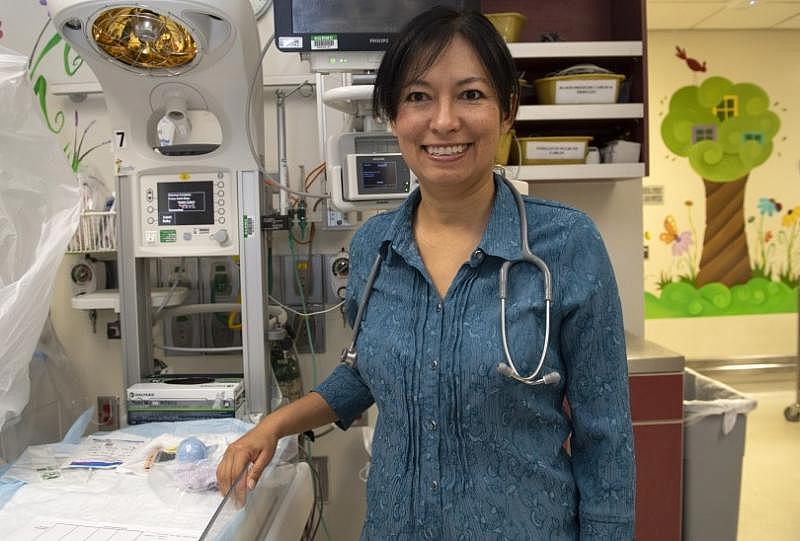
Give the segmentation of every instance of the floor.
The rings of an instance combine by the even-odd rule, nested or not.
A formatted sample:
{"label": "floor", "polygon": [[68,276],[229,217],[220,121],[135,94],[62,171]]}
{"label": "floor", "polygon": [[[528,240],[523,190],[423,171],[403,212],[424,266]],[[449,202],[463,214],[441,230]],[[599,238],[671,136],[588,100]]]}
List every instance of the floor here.
{"label": "floor", "polygon": [[796,375],[790,372],[779,377],[769,376],[746,377],[741,376],[717,377],[741,392],[753,397],[759,402],[757,408],[748,415],[745,442],[745,453],[743,458],[738,541],[800,541],[800,423],[788,423],[784,417],[784,409],[796,400]]}

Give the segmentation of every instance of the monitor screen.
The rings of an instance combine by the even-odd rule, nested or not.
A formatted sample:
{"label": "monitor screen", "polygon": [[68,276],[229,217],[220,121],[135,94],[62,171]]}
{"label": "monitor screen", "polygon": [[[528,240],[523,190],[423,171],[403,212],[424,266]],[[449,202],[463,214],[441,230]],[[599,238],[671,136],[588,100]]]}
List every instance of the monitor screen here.
{"label": "monitor screen", "polygon": [[363,178],[363,185],[366,190],[382,189],[395,187],[397,183],[397,166],[395,162],[383,162],[363,161],[361,167],[361,174]]}
{"label": "monitor screen", "polygon": [[393,36],[413,17],[435,5],[444,5],[459,9],[480,10],[480,0],[397,0],[389,1],[367,0],[275,0],[274,7],[276,40],[279,49],[286,51],[336,50],[341,51],[378,51],[385,50]]}
{"label": "monitor screen", "polygon": [[410,172],[402,157],[398,154],[387,154],[377,155],[357,155],[355,161],[358,184],[358,192],[362,195],[391,194],[407,194],[411,186]]}
{"label": "monitor screen", "polygon": [[160,226],[199,225],[214,224],[213,189],[213,182],[208,181],[200,182],[158,182],[158,222]]}

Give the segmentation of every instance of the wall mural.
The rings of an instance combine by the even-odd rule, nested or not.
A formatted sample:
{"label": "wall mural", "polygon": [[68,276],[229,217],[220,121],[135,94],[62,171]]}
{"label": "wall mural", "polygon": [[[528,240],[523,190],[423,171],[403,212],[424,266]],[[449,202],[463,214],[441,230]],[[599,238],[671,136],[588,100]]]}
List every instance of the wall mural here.
{"label": "wall mural", "polygon": [[[800,232],[800,206],[787,209],[775,199],[764,197],[759,199],[754,214],[746,219],[745,191],[751,176],[758,182],[757,168],[769,159],[773,151],[773,141],[780,129],[780,119],[772,109],[767,92],[756,84],[744,82],[735,83],[721,76],[711,76],[698,84],[681,87],[671,96],[668,112],[661,124],[661,136],[668,149],[677,156],[688,159],[691,168],[701,178],[705,188],[706,222],[701,246],[692,218],[693,201],[685,201],[686,216],[667,215],[659,239],[670,248],[673,256],[671,269],[661,271],[658,282],[659,296],[645,292],[645,312],[647,318],[711,316],[796,312],[797,289],[800,278],[796,238]],[[685,50],[677,46],[677,55],[696,74],[707,71],[706,64],[688,56]]]}
{"label": "wall mural", "polygon": [[[54,32],[47,40],[44,46],[38,50],[50,22],[48,17],[36,41],[30,54],[29,78],[33,83],[33,90],[37,96],[42,115],[49,130],[55,134],[61,134],[65,124],[65,111],[58,109],[53,115],[48,109],[48,80],[45,74],[40,72],[40,66],[45,58],[52,53],[61,53],[61,65],[65,74],[69,77],[73,77],[83,65],[83,59],[72,51],[71,46],[61,38],[59,34]],[[73,140],[64,145],[63,149],[69,160],[73,172],[78,172],[82,162],[91,152],[100,147],[110,143],[110,139],[96,144],[84,151],[83,147],[87,134],[96,122],[91,122],[83,129],[79,140],[78,135],[80,130],[78,109],[74,109]],[[40,5],[45,6],[47,0],[37,0]]]}

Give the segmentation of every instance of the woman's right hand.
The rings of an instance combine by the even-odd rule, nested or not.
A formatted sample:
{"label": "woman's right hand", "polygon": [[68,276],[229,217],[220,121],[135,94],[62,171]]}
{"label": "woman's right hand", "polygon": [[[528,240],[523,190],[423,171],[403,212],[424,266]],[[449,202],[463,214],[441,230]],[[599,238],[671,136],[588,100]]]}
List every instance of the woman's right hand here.
{"label": "woman's right hand", "polygon": [[264,470],[273,458],[279,439],[269,428],[263,422],[229,445],[225,452],[223,457],[217,468],[216,474],[218,488],[221,494],[226,495],[244,469],[253,464],[252,468],[241,480],[236,489],[236,499],[240,504],[244,503],[246,490],[252,490],[255,486]]}

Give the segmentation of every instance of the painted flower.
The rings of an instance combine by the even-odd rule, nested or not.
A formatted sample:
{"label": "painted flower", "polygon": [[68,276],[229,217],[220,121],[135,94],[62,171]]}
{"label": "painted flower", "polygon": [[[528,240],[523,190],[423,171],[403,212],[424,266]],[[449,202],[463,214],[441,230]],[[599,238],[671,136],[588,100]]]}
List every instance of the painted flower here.
{"label": "painted flower", "polygon": [[757,204],[760,214],[763,215],[773,216],[776,212],[780,212],[782,205],[773,198],[760,198]]}
{"label": "painted flower", "polygon": [[786,214],[782,219],[782,225],[785,227],[790,227],[796,224],[800,216],[800,206],[797,206],[792,209],[789,209]]}
{"label": "painted flower", "polygon": [[688,252],[689,248],[692,243],[692,235],[690,231],[683,231],[677,238],[672,245],[672,252],[673,256],[680,256]]}
{"label": "painted flower", "polygon": [[764,239],[765,244],[770,242],[773,238],[774,236],[772,231],[771,230],[766,232]]}

